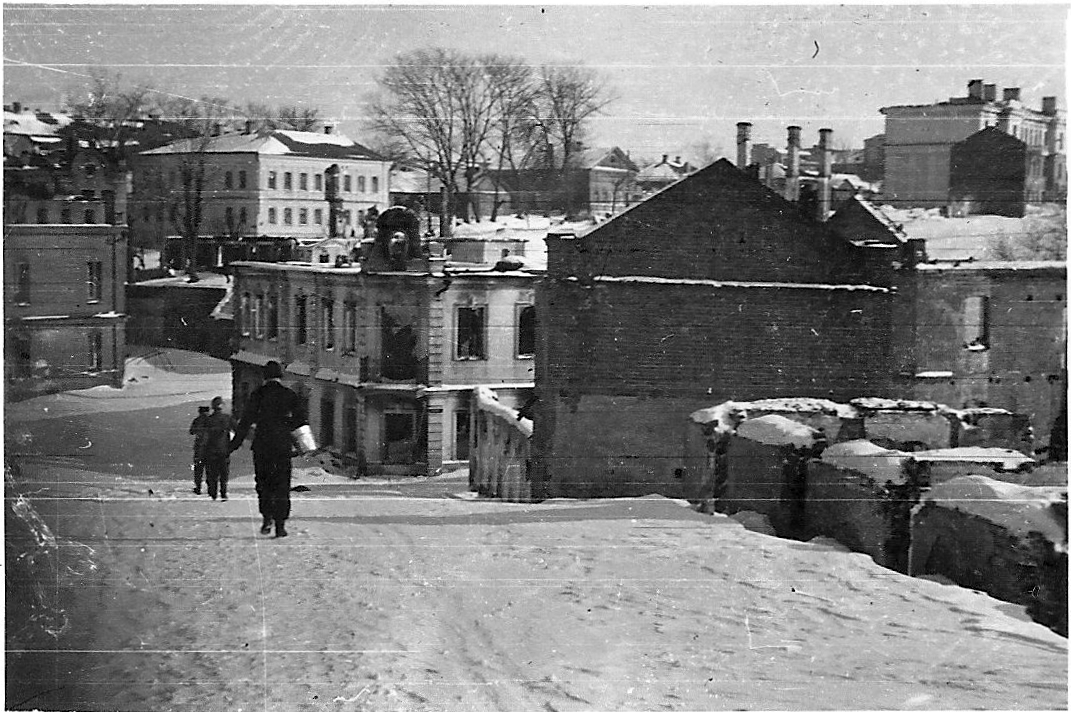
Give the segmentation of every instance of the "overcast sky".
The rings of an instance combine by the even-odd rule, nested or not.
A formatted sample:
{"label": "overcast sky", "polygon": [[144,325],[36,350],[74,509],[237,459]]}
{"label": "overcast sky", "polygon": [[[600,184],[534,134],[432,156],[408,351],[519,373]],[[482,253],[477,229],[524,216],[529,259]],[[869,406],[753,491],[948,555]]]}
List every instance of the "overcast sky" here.
{"label": "overcast sky", "polygon": [[93,66],[105,67],[172,93],[189,96],[218,95],[234,100],[314,105],[352,137],[360,139],[363,100],[375,87],[375,75],[399,52],[434,46],[516,55],[533,64],[582,62],[601,71],[620,98],[594,123],[590,145],[617,145],[640,156],[687,152],[688,145],[704,141],[734,152],[735,121],[748,120],[755,124],[755,141],[784,145],[787,124],[804,126],[804,143],[813,143],[821,126],[833,127],[836,144],[861,145],[862,139],[882,130],[881,106],[922,103],[964,95],[970,78],[1020,88],[1026,104],[1039,107],[1042,96],[1057,94],[1065,107],[1066,8],[1056,5],[831,6],[713,6],[511,5],[360,6],[24,5],[4,3],[4,100],[55,109]]}

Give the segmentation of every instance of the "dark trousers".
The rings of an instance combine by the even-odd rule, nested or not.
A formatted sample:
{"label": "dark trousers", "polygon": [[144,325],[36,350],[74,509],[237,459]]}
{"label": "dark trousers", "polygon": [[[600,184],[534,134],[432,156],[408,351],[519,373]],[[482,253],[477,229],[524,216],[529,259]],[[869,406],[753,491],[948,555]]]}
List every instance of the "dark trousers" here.
{"label": "dark trousers", "polygon": [[256,491],[258,496],[260,513],[266,519],[281,523],[287,519],[290,513],[291,461],[288,452],[284,454],[271,451],[253,451]]}
{"label": "dark trousers", "polygon": [[227,488],[229,477],[229,458],[225,457],[210,457],[205,460],[206,477],[209,495],[214,499],[217,497],[217,486],[219,494],[223,497],[227,497]]}
{"label": "dark trousers", "polygon": [[195,489],[199,491],[202,485],[202,480],[206,470],[206,464],[204,459],[195,457],[193,461],[193,468]]}

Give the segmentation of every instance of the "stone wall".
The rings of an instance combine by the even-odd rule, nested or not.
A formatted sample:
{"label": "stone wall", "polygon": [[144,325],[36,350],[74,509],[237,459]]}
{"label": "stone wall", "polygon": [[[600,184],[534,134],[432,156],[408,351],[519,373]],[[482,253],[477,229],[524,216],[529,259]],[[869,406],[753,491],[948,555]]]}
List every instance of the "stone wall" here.
{"label": "stone wall", "polygon": [[530,475],[530,441],[533,426],[530,420],[519,417],[517,411],[502,404],[492,390],[483,386],[473,388],[471,411],[469,481],[470,489],[483,495],[513,502],[529,502],[534,500]]}

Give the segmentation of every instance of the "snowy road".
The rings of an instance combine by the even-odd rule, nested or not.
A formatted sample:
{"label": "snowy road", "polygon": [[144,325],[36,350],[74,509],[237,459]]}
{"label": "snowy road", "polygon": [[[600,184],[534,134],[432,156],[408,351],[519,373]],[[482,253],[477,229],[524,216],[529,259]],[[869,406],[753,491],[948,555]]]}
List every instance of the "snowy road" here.
{"label": "snowy road", "polygon": [[[676,501],[657,498],[512,504],[474,499],[459,475],[418,482],[359,482],[308,472],[297,479],[310,490],[296,494],[290,538],[278,541],[256,534],[259,519],[247,463],[236,462],[231,501],[215,502],[189,494],[184,453],[188,436],[162,425],[152,432],[163,440],[133,456],[131,449],[148,413],[181,422],[147,400],[143,409],[91,418],[82,409],[61,416],[103,451],[64,444],[63,430],[44,431],[40,419],[8,422],[8,432],[31,433],[18,480],[7,496],[25,492],[59,543],[58,563],[45,592],[66,614],[69,626],[54,643],[8,638],[5,706],[12,709],[289,711],[298,710],[534,711],[605,710],[1067,708],[1067,640],[1028,620],[1020,608],[970,591],[897,574],[829,543],[785,541],[747,530],[730,518],[697,514]],[[15,536],[9,520],[8,547],[29,545]],[[9,611],[10,620],[27,621],[29,611]]]}

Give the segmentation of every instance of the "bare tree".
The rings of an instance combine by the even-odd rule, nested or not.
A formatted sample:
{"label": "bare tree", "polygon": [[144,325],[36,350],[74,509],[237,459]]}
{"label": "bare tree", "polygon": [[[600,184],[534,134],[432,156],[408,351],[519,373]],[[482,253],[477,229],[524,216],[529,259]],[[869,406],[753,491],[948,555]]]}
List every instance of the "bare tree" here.
{"label": "bare tree", "polygon": [[497,131],[492,148],[497,163],[492,209],[490,220],[496,221],[500,204],[501,177],[508,163],[516,182],[519,161],[523,161],[531,152],[534,123],[530,120],[536,113],[536,91],[531,67],[520,60],[502,58],[487,67],[490,83],[495,88],[498,111]]}
{"label": "bare tree", "polygon": [[322,123],[318,109],[310,107],[301,107],[294,105],[283,105],[278,108],[275,115],[275,124],[274,128],[301,131],[315,131]]}
{"label": "bare tree", "polygon": [[543,66],[539,77],[537,98],[539,114],[536,118],[547,146],[552,168],[563,170],[571,167],[581,147],[589,119],[615,99],[595,70],[579,65]]}
{"label": "bare tree", "polygon": [[89,86],[70,91],[67,102],[69,110],[84,121],[80,126],[73,126],[71,130],[81,139],[89,141],[92,146],[116,163],[122,163],[127,157],[129,139],[137,132],[136,120],[142,117],[150,107],[153,90],[144,82],[126,83],[121,74],[109,72],[99,68],[92,68],[90,72]]}
{"label": "bare tree", "polygon": [[197,248],[203,219],[206,190],[213,177],[208,155],[213,139],[220,134],[225,121],[232,119],[235,113],[223,99],[206,97],[196,101],[179,97],[172,97],[166,103],[166,110],[171,120],[183,124],[194,137],[175,144],[175,153],[178,157],[177,186],[170,189],[168,200],[169,219],[183,239],[185,266],[189,282],[199,281],[197,273]]}

